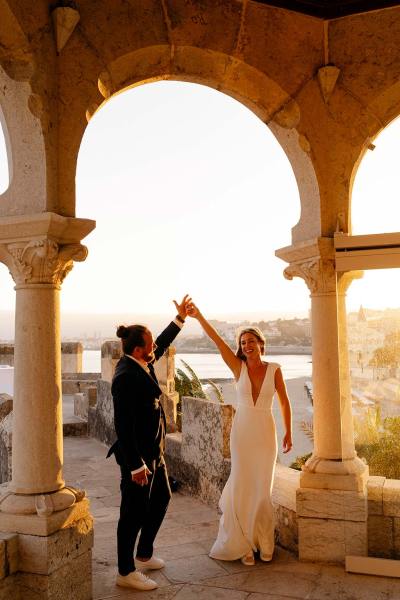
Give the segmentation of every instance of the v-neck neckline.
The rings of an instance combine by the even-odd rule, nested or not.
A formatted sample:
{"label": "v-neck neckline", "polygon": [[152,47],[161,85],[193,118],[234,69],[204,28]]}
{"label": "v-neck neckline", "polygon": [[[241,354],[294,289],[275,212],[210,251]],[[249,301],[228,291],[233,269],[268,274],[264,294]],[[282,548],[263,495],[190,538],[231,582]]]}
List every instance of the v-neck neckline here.
{"label": "v-neck neckline", "polygon": [[269,362],[265,363],[262,364],[266,364],[266,369],[264,375],[256,400],[254,402],[253,391],[252,387],[253,389],[252,383],[247,365],[246,363],[246,369],[248,377],[250,384],[252,401],[253,403],[253,407],[256,407],[257,404],[263,387],[266,379],[267,374],[269,367]]}

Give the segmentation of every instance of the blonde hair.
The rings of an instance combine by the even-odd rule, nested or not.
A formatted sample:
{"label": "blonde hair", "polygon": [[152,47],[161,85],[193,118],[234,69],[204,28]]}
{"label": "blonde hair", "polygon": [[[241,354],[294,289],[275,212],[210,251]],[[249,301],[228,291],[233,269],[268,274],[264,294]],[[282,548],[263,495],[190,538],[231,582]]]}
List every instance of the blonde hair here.
{"label": "blonde hair", "polygon": [[237,345],[236,356],[245,361],[247,357],[243,353],[241,347],[241,337],[246,333],[253,334],[261,345],[261,353],[264,354],[265,350],[266,343],[266,339],[264,335],[261,330],[257,327],[244,327],[238,331],[237,336]]}

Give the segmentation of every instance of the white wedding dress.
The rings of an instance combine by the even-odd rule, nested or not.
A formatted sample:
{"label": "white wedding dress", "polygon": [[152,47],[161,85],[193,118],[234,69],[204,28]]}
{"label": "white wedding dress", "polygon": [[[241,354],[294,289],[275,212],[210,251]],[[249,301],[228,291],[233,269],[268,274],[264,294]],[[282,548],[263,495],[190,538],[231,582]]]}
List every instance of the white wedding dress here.
{"label": "white wedding dress", "polygon": [[274,546],[274,516],[271,495],[277,452],[276,430],[272,410],[272,403],[275,390],[275,371],[280,366],[276,363],[269,363],[256,403],[253,402],[251,384],[246,363],[243,362],[239,379],[237,383],[237,400],[232,404],[236,409],[230,437],[231,461],[231,472],[220,499],[219,505],[222,512],[217,538],[210,552],[212,558],[224,560],[236,560],[251,551],[259,550],[266,559],[272,557]]}

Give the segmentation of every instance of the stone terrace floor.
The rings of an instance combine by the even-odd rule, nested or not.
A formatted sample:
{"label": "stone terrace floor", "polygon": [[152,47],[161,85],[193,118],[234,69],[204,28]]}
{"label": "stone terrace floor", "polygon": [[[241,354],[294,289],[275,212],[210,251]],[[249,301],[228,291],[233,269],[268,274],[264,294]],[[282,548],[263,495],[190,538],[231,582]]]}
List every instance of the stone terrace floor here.
{"label": "stone terrace floor", "polygon": [[117,599],[168,600],[306,600],[400,600],[400,579],[348,574],[339,566],[311,563],[301,563],[291,554],[278,548],[270,565],[258,561],[254,567],[243,566],[239,561],[227,562],[209,559],[208,553],[217,531],[219,517],[217,511],[190,497],[175,492],[162,527],[156,540],[157,554],[166,560],[165,570],[148,572],[158,583],[160,588],[151,592],[134,592],[115,586],[116,564],[116,527],[119,505],[119,471],[113,459],[105,460],[106,447],[94,439],[66,437],[64,441],[65,461],[65,478],[68,484],[86,489],[95,521],[95,542],[93,552],[93,600]]}

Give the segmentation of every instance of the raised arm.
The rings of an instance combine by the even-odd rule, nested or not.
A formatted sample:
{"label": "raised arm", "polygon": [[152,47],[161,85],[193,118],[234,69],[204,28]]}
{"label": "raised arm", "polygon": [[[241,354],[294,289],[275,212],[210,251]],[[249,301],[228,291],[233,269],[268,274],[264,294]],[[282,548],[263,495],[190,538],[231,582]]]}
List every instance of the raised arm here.
{"label": "raised arm", "polygon": [[286,432],[283,439],[283,452],[286,453],[290,451],[292,447],[292,414],[291,407],[281,369],[277,368],[275,372],[275,388],[279,399],[282,416]]}
{"label": "raised arm", "polygon": [[187,312],[188,316],[196,318],[204,331],[217,347],[223,360],[232,372],[236,380],[239,379],[242,363],[241,359],[239,359],[225,341],[201,313],[195,304],[191,303],[188,305]]}

